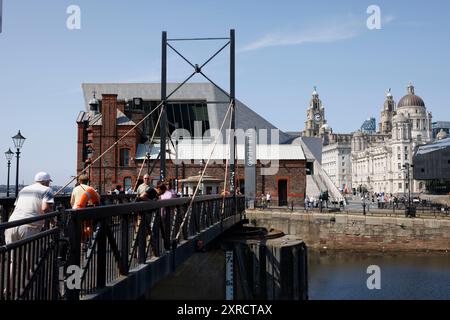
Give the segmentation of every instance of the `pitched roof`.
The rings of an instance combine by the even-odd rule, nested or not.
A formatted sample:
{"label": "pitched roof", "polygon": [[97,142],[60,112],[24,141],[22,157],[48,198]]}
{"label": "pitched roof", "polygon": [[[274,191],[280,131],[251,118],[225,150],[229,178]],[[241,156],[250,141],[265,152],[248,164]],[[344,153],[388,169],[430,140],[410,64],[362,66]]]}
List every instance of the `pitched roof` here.
{"label": "pitched roof", "polygon": [[[85,121],[89,121],[89,125],[102,125],[102,114],[100,113],[94,113],[81,111],[78,116],[76,121],[77,123]],[[117,125],[129,125],[133,126],[136,124],[131,120],[122,112],[118,109],[117,110],[117,115],[116,117],[117,121]]]}

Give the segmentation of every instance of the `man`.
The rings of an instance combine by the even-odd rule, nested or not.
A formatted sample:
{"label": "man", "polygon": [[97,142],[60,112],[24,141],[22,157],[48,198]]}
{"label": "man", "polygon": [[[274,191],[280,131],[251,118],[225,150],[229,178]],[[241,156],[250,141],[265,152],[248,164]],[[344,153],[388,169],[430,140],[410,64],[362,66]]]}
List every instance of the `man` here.
{"label": "man", "polygon": [[271,199],[271,194],[268,192],[267,191],[266,197],[267,207],[271,206],[270,205]]}
{"label": "man", "polygon": [[[35,217],[52,211],[54,203],[54,196],[50,186],[51,178],[49,174],[45,172],[40,172],[35,175],[35,183],[22,189],[19,193],[15,203],[15,209],[9,219],[10,222],[23,219]],[[43,220],[28,224],[22,225],[5,230],[5,240],[6,244],[18,241],[31,236],[40,232],[43,226],[44,222]]]}
{"label": "man", "polygon": [[139,194],[136,200],[137,202],[141,201],[158,200],[160,195],[166,191],[165,185],[163,188],[165,189],[163,191],[161,186],[157,186],[156,188],[150,187],[147,188],[143,193]]}
{"label": "man", "polygon": [[151,187],[150,184],[150,176],[147,174],[145,174],[143,178],[144,182],[138,186],[137,190],[137,194],[140,195],[146,191],[146,189]]}
{"label": "man", "polygon": [[87,184],[89,180],[87,175],[81,174],[78,179],[78,185],[73,189],[70,202],[73,209],[84,208],[90,205],[98,205],[100,202],[100,197],[98,193],[91,187]]}

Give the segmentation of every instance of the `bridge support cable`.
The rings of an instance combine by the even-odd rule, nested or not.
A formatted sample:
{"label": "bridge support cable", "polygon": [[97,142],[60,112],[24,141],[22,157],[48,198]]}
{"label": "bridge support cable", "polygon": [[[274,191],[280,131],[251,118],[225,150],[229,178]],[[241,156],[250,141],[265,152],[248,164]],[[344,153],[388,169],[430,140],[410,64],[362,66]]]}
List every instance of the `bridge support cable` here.
{"label": "bridge support cable", "polygon": [[191,214],[192,210],[192,205],[199,189],[201,182],[202,181],[214,151],[218,141],[219,136],[220,136],[228,115],[231,109],[231,104],[230,104],[227,110],[217,135],[210,154],[208,158],[199,180],[195,189],[192,197],[188,207],[187,209],[179,230],[177,234],[176,239],[179,240],[182,230],[187,219],[190,219]]}
{"label": "bridge support cable", "polygon": [[[149,143],[150,147],[149,153],[151,154],[151,152],[153,148],[152,143],[154,139],[156,131],[162,115],[162,111],[161,109],[158,117],[157,122],[155,126],[153,131],[152,136]],[[140,169],[139,173],[137,177],[140,177],[141,174],[146,161],[150,161],[150,159],[146,159],[146,157],[145,157]],[[134,187],[133,189],[135,192],[137,187],[138,181],[138,179],[136,179],[136,182]]]}
{"label": "bridge support cable", "polygon": [[[55,196],[62,192],[64,189],[74,181],[82,174],[86,172],[98,161],[121,141],[140,125],[151,115],[163,105],[165,101],[162,101],[148,114],[144,117],[137,123],[133,127],[117,140],[107,149],[99,156],[95,159],[85,168],[78,174],[70,179],[68,183],[67,183],[54,194]],[[173,95],[187,82],[197,73],[194,72],[178,86],[166,97],[166,101]]]}

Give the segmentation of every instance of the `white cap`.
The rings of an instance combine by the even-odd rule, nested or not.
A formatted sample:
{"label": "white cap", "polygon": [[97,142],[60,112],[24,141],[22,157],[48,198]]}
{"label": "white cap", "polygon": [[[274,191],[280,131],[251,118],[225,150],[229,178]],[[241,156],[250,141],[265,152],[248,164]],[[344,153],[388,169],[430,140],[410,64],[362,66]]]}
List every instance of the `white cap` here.
{"label": "white cap", "polygon": [[38,172],[35,176],[35,182],[52,181],[50,175],[48,173],[44,172]]}

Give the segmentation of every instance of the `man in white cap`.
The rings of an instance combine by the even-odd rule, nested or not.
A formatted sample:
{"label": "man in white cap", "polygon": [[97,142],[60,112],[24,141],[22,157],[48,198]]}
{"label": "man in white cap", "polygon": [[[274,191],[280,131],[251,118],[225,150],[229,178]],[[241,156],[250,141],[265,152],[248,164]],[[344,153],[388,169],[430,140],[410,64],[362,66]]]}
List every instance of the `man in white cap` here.
{"label": "man in white cap", "polygon": [[[23,219],[35,217],[53,210],[54,198],[53,192],[49,186],[52,180],[49,174],[45,172],[40,172],[35,175],[35,183],[29,186],[25,187],[20,191],[15,203],[15,209],[9,219],[10,222]],[[5,230],[5,240],[6,244],[20,240],[38,233],[43,228],[44,220],[22,225]]]}

